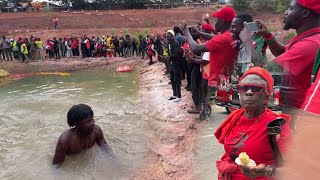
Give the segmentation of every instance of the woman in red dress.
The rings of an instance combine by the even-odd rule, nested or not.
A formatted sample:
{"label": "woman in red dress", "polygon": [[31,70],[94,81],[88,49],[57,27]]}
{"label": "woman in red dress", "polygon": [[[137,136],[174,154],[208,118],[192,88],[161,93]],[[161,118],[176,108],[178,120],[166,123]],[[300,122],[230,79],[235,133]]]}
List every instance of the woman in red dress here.
{"label": "woman in red dress", "polygon": [[[286,122],[281,128],[282,130],[279,136],[276,143],[281,153],[286,152],[287,145],[292,134],[289,124],[290,117],[284,114],[280,115],[274,113],[270,110],[266,108],[273,88],[273,79],[268,71],[260,67],[254,67],[245,72],[237,88],[240,93],[240,101],[242,108],[231,113],[227,118],[220,126],[214,134],[220,143],[224,145],[225,153],[221,159],[222,160],[217,161],[217,167],[219,171],[219,180],[248,180],[252,179],[263,180],[270,180],[275,173],[277,165],[275,155],[269,139],[268,131],[266,126],[270,122],[276,119],[280,116],[285,118]],[[239,165],[234,162],[241,152],[246,152],[252,160],[256,162],[257,166],[251,167]]]}

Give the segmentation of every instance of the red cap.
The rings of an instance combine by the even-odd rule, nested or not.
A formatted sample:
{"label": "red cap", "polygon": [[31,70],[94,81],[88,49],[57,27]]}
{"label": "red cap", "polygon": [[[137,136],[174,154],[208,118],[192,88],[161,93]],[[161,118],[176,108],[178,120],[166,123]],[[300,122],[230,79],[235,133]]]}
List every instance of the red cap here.
{"label": "red cap", "polygon": [[231,7],[226,7],[222,8],[218,11],[212,14],[213,17],[218,18],[225,21],[230,22],[235,18],[236,14],[235,10]]}
{"label": "red cap", "polygon": [[215,31],[214,27],[210,24],[202,24],[201,29],[213,32],[215,32]]}
{"label": "red cap", "polygon": [[259,76],[264,79],[267,83],[269,94],[270,95],[272,91],[274,82],[273,78],[270,73],[266,69],[259,67],[253,67],[251,68],[245,72],[241,78],[241,80],[246,76],[250,74],[254,74]]}
{"label": "red cap", "polygon": [[298,4],[300,4],[300,5],[313,11],[318,14],[320,14],[320,1],[318,0],[297,0]]}

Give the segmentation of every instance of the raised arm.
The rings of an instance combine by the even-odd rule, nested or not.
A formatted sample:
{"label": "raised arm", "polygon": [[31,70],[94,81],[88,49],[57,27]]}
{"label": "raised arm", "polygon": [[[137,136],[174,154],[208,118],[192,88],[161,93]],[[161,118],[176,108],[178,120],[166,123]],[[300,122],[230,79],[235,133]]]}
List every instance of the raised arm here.
{"label": "raised arm", "polygon": [[204,52],[208,52],[208,50],[206,46],[204,45],[206,44],[199,44],[195,41],[193,39],[190,33],[188,27],[187,29],[187,24],[184,24],[182,29],[184,34],[187,38],[188,43],[192,51],[196,54]]}
{"label": "raised arm", "polygon": [[272,54],[277,57],[285,52],[285,45],[282,44],[276,40],[274,36],[269,30],[262,22],[258,21],[257,21],[260,27],[260,30],[253,33],[257,34],[256,35],[264,37],[265,41],[266,40],[270,50],[271,50]]}
{"label": "raised arm", "polygon": [[253,44],[252,33],[248,27],[247,28],[247,23],[244,23],[244,27],[242,31],[241,31],[239,36],[241,41],[244,43],[242,44],[244,44],[248,59],[252,60],[250,61],[253,62],[259,62],[259,63],[263,62],[261,53],[257,52]]}

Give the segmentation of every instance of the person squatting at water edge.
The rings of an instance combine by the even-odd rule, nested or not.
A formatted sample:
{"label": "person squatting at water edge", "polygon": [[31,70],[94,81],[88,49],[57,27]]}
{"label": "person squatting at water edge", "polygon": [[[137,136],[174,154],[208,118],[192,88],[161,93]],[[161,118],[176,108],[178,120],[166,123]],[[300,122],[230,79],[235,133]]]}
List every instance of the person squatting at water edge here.
{"label": "person squatting at water edge", "polygon": [[[276,168],[282,165],[281,153],[287,152],[289,143],[292,138],[292,132],[289,126],[290,116],[285,114],[276,114],[267,108],[266,109],[272,90],[274,81],[270,73],[266,70],[260,67],[253,67],[245,72],[241,79],[240,83],[238,84],[237,89],[240,93],[240,101],[242,108],[232,112],[218,128],[214,134],[220,143],[224,145],[225,153],[220,160],[218,160],[216,164],[219,172],[218,179],[221,180],[245,180],[254,179],[265,180],[274,179]],[[268,128],[270,123],[281,122],[280,136],[274,137],[273,144],[270,139],[270,132]],[[247,161],[242,161],[243,156],[246,157]],[[236,162],[239,156],[240,162]],[[245,152],[248,156],[243,154]]]}
{"label": "person squatting at water edge", "polygon": [[103,135],[101,128],[95,124],[93,117],[93,112],[90,106],[83,104],[79,104],[71,107],[67,114],[67,120],[69,127],[71,128],[67,130],[60,136],[56,146],[55,154],[53,160],[53,165],[59,165],[63,163],[65,159],[66,155],[77,154],[84,150],[91,148],[96,142],[100,146],[103,151],[110,155],[112,159],[116,158],[111,148],[106,141]]}

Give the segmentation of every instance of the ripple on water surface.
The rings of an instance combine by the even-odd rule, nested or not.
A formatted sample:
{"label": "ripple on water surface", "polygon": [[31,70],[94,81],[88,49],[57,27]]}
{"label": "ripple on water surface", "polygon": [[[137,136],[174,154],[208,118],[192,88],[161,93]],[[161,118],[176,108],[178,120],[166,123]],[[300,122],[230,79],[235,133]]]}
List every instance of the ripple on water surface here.
{"label": "ripple on water surface", "polygon": [[[77,72],[68,77],[56,76],[31,77],[0,87],[0,130],[0,179],[69,179],[73,178],[78,179],[121,179],[125,178],[138,166],[142,163],[148,148],[148,143],[145,134],[145,128],[144,119],[139,110],[137,103],[138,90],[137,73],[123,74],[119,75],[112,72]],[[104,133],[104,136],[119,158],[121,168],[115,168],[110,159],[103,153],[97,145],[90,149],[79,154],[67,157],[65,162],[60,169],[56,169],[51,166],[52,159],[56,143],[61,133],[68,129],[66,119],[66,115],[71,106],[80,103],[84,103],[91,106],[95,115],[96,124],[100,126]]]}

